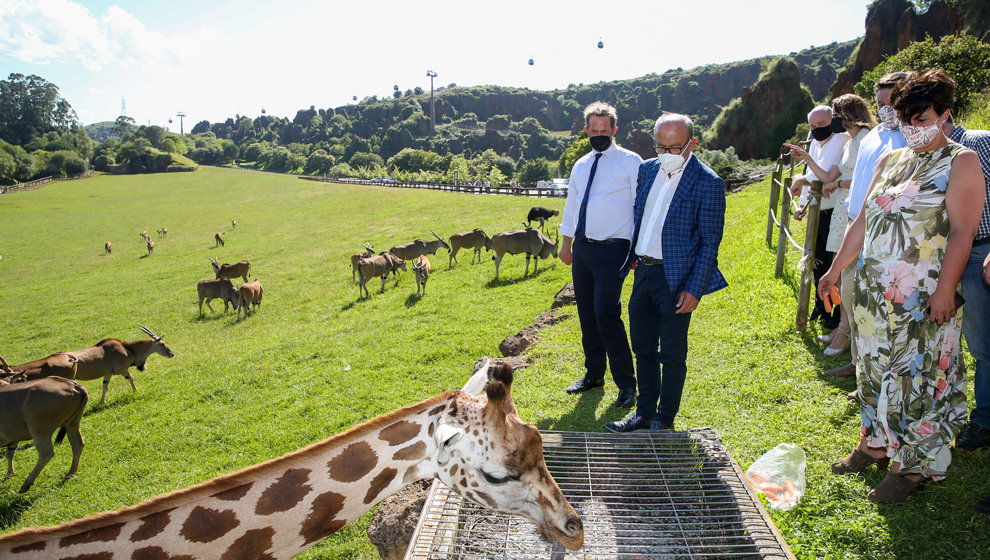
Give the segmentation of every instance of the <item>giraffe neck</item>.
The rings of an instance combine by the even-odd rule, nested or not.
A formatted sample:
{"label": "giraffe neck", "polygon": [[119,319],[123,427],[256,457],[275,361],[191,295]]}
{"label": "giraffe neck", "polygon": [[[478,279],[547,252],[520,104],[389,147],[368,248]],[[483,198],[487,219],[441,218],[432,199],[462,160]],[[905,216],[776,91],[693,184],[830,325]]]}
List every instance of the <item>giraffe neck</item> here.
{"label": "giraffe neck", "polygon": [[116,512],[102,514],[50,528],[28,529],[0,537],[0,557],[12,560],[51,560],[77,558],[92,560],[181,560],[206,559],[231,560],[249,558],[271,560],[289,558],[355,520],[380,501],[415,480],[435,476],[436,445],[432,436],[443,411],[459,392],[453,390],[420,403],[393,412],[298,451]]}

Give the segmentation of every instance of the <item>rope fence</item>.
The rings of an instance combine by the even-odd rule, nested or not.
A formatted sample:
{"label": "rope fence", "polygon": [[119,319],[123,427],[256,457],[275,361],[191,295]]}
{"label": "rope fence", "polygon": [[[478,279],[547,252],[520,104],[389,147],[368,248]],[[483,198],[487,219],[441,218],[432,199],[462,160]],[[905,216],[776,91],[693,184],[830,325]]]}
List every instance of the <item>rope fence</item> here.
{"label": "rope fence", "polygon": [[795,324],[797,330],[804,331],[807,326],[810,303],[813,299],[812,284],[819,217],[819,207],[823,185],[820,181],[812,181],[806,213],[806,230],[803,244],[794,239],[790,231],[790,222],[792,211],[799,209],[790,192],[794,180],[796,163],[790,155],[787,148],[782,148],[771,176],[771,186],[767,218],[766,243],[769,248],[773,248],[774,228],[778,228],[776,249],[775,278],[780,278],[783,274],[788,245],[801,251],[802,256],[796,265],[799,272],[798,297]]}

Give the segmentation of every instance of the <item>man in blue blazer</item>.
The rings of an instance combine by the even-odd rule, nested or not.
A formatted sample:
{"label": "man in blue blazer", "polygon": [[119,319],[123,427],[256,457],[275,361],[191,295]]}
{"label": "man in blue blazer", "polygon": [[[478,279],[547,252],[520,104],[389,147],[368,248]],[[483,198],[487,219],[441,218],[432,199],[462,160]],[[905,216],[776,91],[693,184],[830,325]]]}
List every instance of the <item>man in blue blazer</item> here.
{"label": "man in blue blazer", "polygon": [[633,288],[629,303],[630,339],[636,359],[638,395],[635,411],[623,420],[605,424],[606,429],[620,433],[647,430],[672,429],[685,382],[688,332],[691,315],[702,297],[729,285],[717,267],[717,255],[723,232],[725,204],[724,183],[720,177],[690,153],[696,144],[693,122],[688,116],[666,113],[657,120],[654,133],[657,158],[644,161],[639,169],[634,210],[634,233],[629,255],[620,272],[623,277],[632,267],[636,269]]}

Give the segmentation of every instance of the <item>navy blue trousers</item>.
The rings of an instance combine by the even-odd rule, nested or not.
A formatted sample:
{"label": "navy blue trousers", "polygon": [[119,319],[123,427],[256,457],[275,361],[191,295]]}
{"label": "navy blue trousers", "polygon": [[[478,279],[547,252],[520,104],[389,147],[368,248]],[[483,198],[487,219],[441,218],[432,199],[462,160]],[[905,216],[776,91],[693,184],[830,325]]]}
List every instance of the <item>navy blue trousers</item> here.
{"label": "navy blue trousers", "polygon": [[678,411],[686,377],[686,365],[688,333],[691,314],[675,314],[676,294],[670,293],[662,265],[646,266],[641,263],[635,270],[633,289],[629,304],[630,333],[632,349],[635,354],[639,395],[637,399],[637,414],[647,419],[658,419],[660,423],[671,426]]}
{"label": "navy blue trousers", "polygon": [[585,356],[586,378],[593,380],[603,379],[608,364],[613,378],[619,389],[634,389],[636,385],[632,355],[621,315],[620,299],[623,281],[618,274],[629,250],[629,242],[596,243],[585,240],[574,240],[572,247],[573,258],[572,275],[576,302],[582,334],[582,344]]}

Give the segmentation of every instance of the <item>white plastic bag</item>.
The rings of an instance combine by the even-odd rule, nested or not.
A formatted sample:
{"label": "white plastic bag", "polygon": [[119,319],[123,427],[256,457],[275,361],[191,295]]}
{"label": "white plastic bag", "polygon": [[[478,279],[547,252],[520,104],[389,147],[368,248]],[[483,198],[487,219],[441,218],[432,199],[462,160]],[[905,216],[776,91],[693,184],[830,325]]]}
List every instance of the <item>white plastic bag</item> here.
{"label": "white plastic bag", "polygon": [[805,473],[806,465],[806,455],[799,446],[789,443],[781,443],[756,460],[746,471],[746,478],[754,490],[765,495],[773,508],[784,511],[788,510],[796,504],[805,493],[806,483]]}

